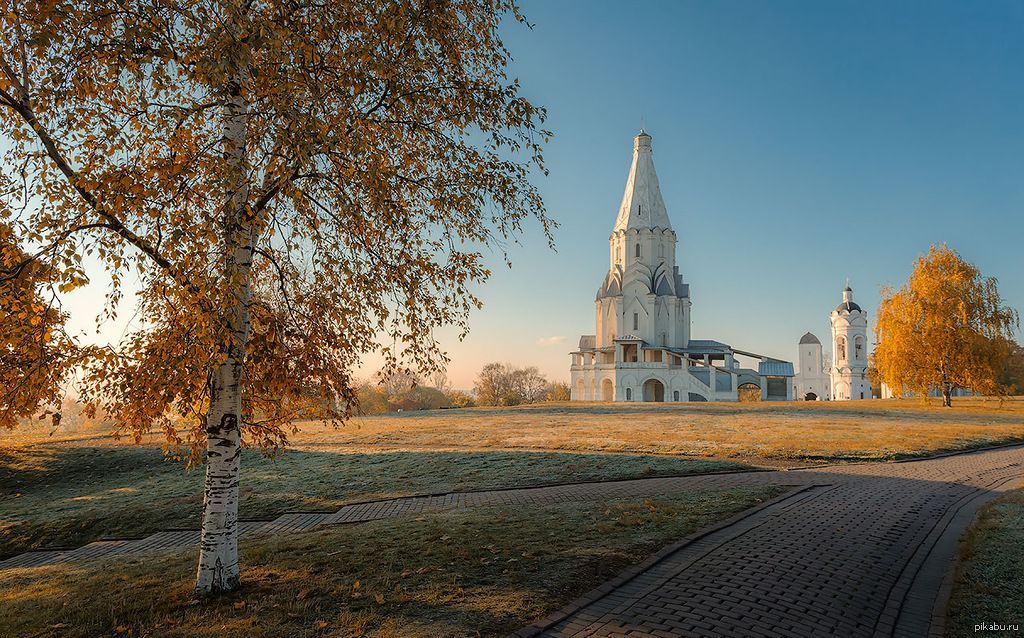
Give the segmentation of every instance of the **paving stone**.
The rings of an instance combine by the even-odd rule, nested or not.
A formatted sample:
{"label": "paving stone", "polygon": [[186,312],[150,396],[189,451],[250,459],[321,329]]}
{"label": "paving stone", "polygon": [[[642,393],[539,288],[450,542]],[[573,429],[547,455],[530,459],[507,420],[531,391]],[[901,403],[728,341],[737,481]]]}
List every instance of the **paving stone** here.
{"label": "paving stone", "polygon": [[[581,628],[576,620],[587,608],[561,615],[563,620],[546,627],[535,627],[541,637],[611,638],[624,627],[661,636],[927,636],[935,615],[941,582],[955,551],[956,541],[978,507],[1024,474],[1024,448],[1017,447],[904,463],[840,466],[787,473],[786,480],[812,486],[800,494],[783,499],[699,540],[681,547],[647,570],[661,576],[655,585],[639,577],[622,582],[614,592],[619,604],[609,613]],[[734,476],[734,485],[780,480],[783,473]]]}

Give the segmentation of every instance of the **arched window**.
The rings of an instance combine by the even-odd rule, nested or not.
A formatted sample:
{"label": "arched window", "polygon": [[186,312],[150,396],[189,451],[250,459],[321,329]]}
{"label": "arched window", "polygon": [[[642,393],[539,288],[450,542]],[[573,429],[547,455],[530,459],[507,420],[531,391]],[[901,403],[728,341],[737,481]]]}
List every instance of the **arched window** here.
{"label": "arched window", "polygon": [[631,401],[632,399],[632,393],[631,388],[626,388],[625,393],[625,400],[627,401]]}
{"label": "arched window", "polygon": [[636,243],[635,246],[635,258],[639,259],[641,256],[641,248],[640,243]]}
{"label": "arched window", "polygon": [[844,336],[839,336],[836,341],[836,355],[838,361],[847,361],[847,344],[846,340]]}
{"label": "arched window", "polygon": [[678,390],[677,390],[673,392],[673,401],[678,402],[680,397],[680,394]]}
{"label": "arched window", "polygon": [[855,353],[854,360],[860,360],[863,358],[863,354],[864,342],[863,337],[857,336],[855,339]]}

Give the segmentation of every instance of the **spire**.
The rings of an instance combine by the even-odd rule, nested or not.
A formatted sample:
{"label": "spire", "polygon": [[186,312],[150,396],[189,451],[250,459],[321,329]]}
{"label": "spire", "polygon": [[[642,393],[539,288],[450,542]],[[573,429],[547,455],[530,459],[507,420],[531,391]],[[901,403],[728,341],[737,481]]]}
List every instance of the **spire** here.
{"label": "spire", "polygon": [[671,228],[671,226],[653,162],[651,136],[642,129],[634,139],[633,156],[623,198],[614,229],[616,231],[638,228]]}

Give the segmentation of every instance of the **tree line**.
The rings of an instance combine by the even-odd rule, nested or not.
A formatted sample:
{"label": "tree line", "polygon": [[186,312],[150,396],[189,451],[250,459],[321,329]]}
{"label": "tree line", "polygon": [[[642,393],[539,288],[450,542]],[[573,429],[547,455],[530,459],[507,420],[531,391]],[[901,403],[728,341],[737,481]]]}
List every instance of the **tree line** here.
{"label": "tree line", "polygon": [[535,366],[517,367],[509,363],[490,363],[483,367],[469,392],[453,388],[445,373],[436,372],[428,377],[409,370],[390,372],[378,371],[372,378],[358,381],[355,387],[355,410],[357,414],[368,415],[397,412],[480,406],[507,406],[556,401],[569,401],[570,389],[567,383],[549,381]]}

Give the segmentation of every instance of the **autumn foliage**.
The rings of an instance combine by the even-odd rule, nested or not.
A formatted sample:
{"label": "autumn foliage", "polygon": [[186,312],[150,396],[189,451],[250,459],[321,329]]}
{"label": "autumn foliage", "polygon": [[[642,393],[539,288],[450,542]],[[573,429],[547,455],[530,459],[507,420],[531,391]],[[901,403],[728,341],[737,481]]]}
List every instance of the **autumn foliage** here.
{"label": "autumn foliage", "polygon": [[0,429],[14,427],[19,419],[34,416],[41,407],[51,408],[40,416],[58,422],[61,391],[67,375],[77,356],[77,349],[64,331],[65,313],[60,309],[53,285],[54,273],[46,262],[31,259],[21,248],[10,227],[0,223],[0,321]]}
{"label": "autumn foliage", "polygon": [[447,1],[245,2],[234,0],[156,0],[98,3],[81,0],[17,0],[0,14],[0,125],[10,146],[0,165],[7,202],[1,222],[29,243],[32,260],[45,263],[52,285],[68,289],[85,281],[94,261],[110,281],[108,312],[116,310],[130,280],[138,280],[140,328],[114,349],[95,351],[84,366],[81,393],[131,434],[161,429],[172,444],[188,445],[197,461],[205,454],[208,481],[198,590],[233,589],[238,582],[235,548],[239,447],[243,442],[271,448],[286,444],[295,416],[344,420],[354,407],[351,371],[365,353],[377,351],[389,369],[412,368],[429,373],[444,366],[447,356],[433,336],[438,326],[455,325],[465,334],[469,312],[480,305],[472,288],[488,278],[481,247],[502,248],[532,218],[549,239],[551,225],[531,178],[543,173],[544,111],[528,101],[505,71],[509,56],[498,34],[502,19],[524,20],[511,0]]}
{"label": "autumn foliage", "polygon": [[876,326],[877,348],[874,357],[878,377],[898,394],[909,391],[925,397],[934,389],[942,393],[945,405],[950,405],[954,388],[963,388],[984,394],[1003,394],[1006,389],[999,381],[1004,375],[1013,344],[1012,335],[1019,322],[1017,312],[1003,304],[994,278],[982,276],[979,270],[945,245],[931,247],[928,254],[919,258],[907,283],[899,289],[884,289]]}

